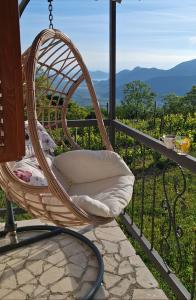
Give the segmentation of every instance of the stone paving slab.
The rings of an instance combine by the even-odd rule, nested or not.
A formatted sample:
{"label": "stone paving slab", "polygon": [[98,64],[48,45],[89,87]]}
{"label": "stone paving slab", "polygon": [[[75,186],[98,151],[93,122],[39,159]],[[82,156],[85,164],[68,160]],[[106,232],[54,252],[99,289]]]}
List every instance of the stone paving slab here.
{"label": "stone paving slab", "polygon": [[[18,300],[22,299],[41,300],[81,299],[91,287],[96,277],[98,265],[93,253],[86,245],[72,237],[62,234],[55,237],[21,248],[0,256],[0,300]],[[129,242],[117,223],[114,221],[106,225],[103,225],[84,234],[88,238],[93,241],[100,251],[103,256],[105,270],[103,283],[93,300],[101,300],[108,299],[115,300],[119,299],[126,300],[164,300],[168,299],[159,287],[157,282],[138,255],[136,255],[135,250]],[[39,224],[44,224],[37,220],[18,222],[19,226],[23,226]]]}

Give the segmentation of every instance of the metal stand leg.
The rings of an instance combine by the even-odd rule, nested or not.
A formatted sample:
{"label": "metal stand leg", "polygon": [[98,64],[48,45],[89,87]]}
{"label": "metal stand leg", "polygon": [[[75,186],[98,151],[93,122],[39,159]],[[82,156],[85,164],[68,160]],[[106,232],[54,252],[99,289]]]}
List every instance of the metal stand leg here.
{"label": "metal stand leg", "polygon": [[[50,238],[60,234],[64,234],[65,236],[70,235],[87,245],[91,249],[95,256],[97,260],[98,266],[98,272],[96,280],[93,284],[91,290],[80,300],[88,300],[93,299],[93,297],[101,285],[103,279],[104,269],[103,258],[96,246],[88,239],[86,237],[79,233],[66,228],[59,228],[55,226],[42,225],[38,225],[22,227],[17,228],[14,220],[14,216],[13,209],[11,203],[7,199],[7,215],[5,227],[4,231],[0,233],[0,238],[4,237],[8,234],[10,239],[10,244],[0,247],[0,255],[12,250],[41,241],[45,239],[50,239]],[[17,232],[22,233],[33,232],[37,231],[38,234],[29,238],[21,239],[18,242],[17,236]]]}
{"label": "metal stand leg", "polygon": [[7,199],[6,198],[6,203],[7,213],[5,226],[4,231],[7,237],[8,236],[10,240],[11,245],[12,244],[14,244],[18,243],[18,239],[16,230],[17,226],[15,222],[14,216],[13,209],[11,202]]}
{"label": "metal stand leg", "polygon": [[55,226],[41,225],[36,225],[32,226],[20,227],[16,229],[18,233],[34,231],[39,231],[38,235],[22,240],[21,240],[17,243],[4,246],[0,247],[0,255],[12,250],[17,249],[26,245],[29,245],[39,241],[53,237],[60,234],[70,235],[87,245],[92,251],[94,254],[97,260],[98,266],[98,272],[97,277],[93,284],[91,290],[80,300],[91,300],[101,285],[103,280],[104,268],[103,259],[97,247],[88,239],[84,236],[79,233],[66,228],[59,228]]}

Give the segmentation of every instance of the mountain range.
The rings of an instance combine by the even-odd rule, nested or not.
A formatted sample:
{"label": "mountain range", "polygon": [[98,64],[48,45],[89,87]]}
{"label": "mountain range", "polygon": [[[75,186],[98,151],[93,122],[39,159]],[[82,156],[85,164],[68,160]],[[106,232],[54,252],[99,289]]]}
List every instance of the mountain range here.
{"label": "mountain range", "polygon": [[[183,62],[170,69],[166,70],[155,68],[148,68],[136,67],[132,70],[125,69],[121,71],[116,74],[116,96],[118,105],[122,101],[123,97],[123,89],[124,85],[132,81],[136,80],[140,80],[144,82],[151,87],[152,91],[156,93],[159,103],[161,103],[161,98],[165,95],[171,93],[175,93],[180,96],[183,95],[190,90],[192,86],[196,84],[196,59],[194,59],[189,61]],[[97,95],[100,100],[102,105],[108,101],[109,95],[109,82],[108,78],[109,76],[106,72],[98,71],[91,71],[90,74],[92,78]],[[77,100],[80,104],[84,105],[89,97],[88,93],[84,85],[78,89],[73,98]]]}

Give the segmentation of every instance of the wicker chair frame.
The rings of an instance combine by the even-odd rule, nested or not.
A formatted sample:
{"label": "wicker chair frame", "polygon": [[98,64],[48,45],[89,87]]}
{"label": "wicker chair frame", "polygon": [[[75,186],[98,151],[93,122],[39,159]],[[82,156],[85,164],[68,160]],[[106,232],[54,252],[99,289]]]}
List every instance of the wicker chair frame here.
{"label": "wicker chair frame", "polygon": [[[11,163],[4,163],[0,165],[0,185],[6,193],[8,198],[26,210],[33,216],[48,220],[61,227],[69,226],[78,226],[86,224],[98,225],[110,222],[113,218],[105,218],[92,215],[83,210],[72,202],[69,195],[59,182],[47,162],[39,141],[36,124],[37,120],[49,128],[63,128],[64,134],[66,138],[74,149],[78,149],[79,147],[72,137],[67,127],[66,116],[69,103],[73,94],[83,81],[85,82],[90,94],[95,112],[100,133],[102,138],[103,144],[107,150],[113,150],[108,137],[97,98],[93,86],[89,73],[78,50],[67,36],[57,30],[47,29],[41,32],[35,39],[31,47],[24,53],[22,58],[24,74],[24,91],[30,135],[36,157],[48,182],[48,186],[43,187],[33,186],[22,181],[12,172]],[[48,211],[46,205],[42,199],[46,197],[56,198],[61,202],[64,212],[56,212]],[[44,80],[44,84],[36,81],[40,75]],[[49,99],[41,101],[50,95]]]}

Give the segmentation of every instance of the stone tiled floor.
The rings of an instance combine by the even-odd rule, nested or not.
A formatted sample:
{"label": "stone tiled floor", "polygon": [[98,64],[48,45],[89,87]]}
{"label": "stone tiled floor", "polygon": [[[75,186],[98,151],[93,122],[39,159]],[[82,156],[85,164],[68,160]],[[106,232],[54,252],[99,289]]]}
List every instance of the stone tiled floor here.
{"label": "stone tiled floor", "polygon": [[[63,234],[52,238],[36,243],[24,248],[21,248],[0,256],[0,300],[7,300],[34,299],[39,300],[62,300],[81,299],[86,294],[97,274],[97,262],[92,252],[84,244],[69,236]],[[103,285],[101,286],[94,299],[101,300],[108,299],[115,300],[119,299],[126,300],[166,300],[167,298],[152,275],[126,238],[124,234],[118,226],[115,221],[107,225],[99,227],[84,234],[93,241],[100,251],[103,256],[105,269]],[[22,222],[22,225],[39,224],[37,220]]]}

